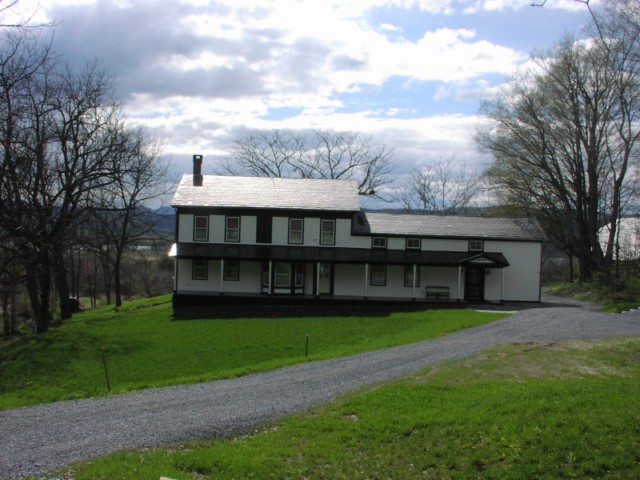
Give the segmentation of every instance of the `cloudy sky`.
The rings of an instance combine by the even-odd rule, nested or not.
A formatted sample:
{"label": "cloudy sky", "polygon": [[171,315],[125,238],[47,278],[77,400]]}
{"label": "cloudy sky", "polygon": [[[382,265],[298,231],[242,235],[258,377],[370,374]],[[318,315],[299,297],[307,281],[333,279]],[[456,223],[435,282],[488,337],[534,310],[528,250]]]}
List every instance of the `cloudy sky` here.
{"label": "cloudy sky", "polygon": [[[361,131],[393,149],[399,177],[414,168],[435,160],[452,158],[480,170],[489,160],[477,151],[472,139],[480,118],[476,115],[480,100],[492,97],[509,75],[529,61],[531,52],[548,48],[566,33],[577,33],[590,20],[585,5],[573,0],[548,0],[543,8],[530,7],[531,0],[54,0],[41,0],[37,20],[53,20],[55,49],[74,65],[98,59],[117,77],[118,93],[131,119],[158,132],[165,140],[165,154],[179,171],[189,171],[191,154],[200,153],[211,159],[223,154],[245,129],[299,129],[326,128]],[[30,0],[21,0],[21,7],[28,9]]]}

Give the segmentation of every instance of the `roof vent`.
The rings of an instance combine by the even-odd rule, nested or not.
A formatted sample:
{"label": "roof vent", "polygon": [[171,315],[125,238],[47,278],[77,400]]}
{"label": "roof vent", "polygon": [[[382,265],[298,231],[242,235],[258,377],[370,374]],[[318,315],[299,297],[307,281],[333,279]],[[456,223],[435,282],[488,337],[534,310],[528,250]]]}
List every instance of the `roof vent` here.
{"label": "roof vent", "polygon": [[193,186],[202,186],[203,182],[203,177],[201,171],[202,164],[203,160],[203,155],[193,155]]}

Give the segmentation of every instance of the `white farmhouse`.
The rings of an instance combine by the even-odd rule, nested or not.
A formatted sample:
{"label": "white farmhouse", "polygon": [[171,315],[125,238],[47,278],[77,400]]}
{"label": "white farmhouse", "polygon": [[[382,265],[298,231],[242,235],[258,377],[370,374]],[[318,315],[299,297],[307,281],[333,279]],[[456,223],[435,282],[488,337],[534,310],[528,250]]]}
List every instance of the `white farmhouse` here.
{"label": "white farmhouse", "polygon": [[361,210],[357,186],[353,181],[340,180],[218,176],[201,174],[202,157],[194,157],[194,173],[183,176],[172,202],[177,214],[175,255],[174,302],[176,306],[207,302],[222,302],[243,297],[243,302],[298,301],[403,301],[474,302],[539,301],[543,233],[536,221],[528,218],[500,218],[373,213]]}

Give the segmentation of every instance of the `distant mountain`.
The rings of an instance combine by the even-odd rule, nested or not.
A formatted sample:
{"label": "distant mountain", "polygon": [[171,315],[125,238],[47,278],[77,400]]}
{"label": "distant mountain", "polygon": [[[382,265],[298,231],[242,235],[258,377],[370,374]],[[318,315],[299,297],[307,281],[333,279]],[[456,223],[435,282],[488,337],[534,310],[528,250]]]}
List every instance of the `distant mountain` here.
{"label": "distant mountain", "polygon": [[173,233],[175,230],[175,220],[176,222],[175,210],[171,207],[160,207],[162,208],[155,209],[153,213],[158,216],[156,225],[156,229],[158,233],[164,235]]}
{"label": "distant mountain", "polygon": [[164,206],[154,210],[156,214],[163,215],[169,215],[171,216],[175,215],[175,209],[172,207],[168,206]]}

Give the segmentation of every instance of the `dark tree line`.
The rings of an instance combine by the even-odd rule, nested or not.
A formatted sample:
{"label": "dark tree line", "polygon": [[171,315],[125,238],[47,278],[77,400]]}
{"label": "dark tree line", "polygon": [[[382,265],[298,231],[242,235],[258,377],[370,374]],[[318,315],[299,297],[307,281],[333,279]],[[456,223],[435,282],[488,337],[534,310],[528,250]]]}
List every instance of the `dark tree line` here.
{"label": "dark tree line", "polygon": [[[37,334],[47,331],[52,321],[52,294],[56,293],[60,319],[70,318],[73,308],[66,257],[71,247],[99,238],[98,243],[115,245],[116,299],[120,301],[118,268],[123,248],[150,230],[139,214],[141,203],[163,194],[165,168],[157,160],[157,144],[144,132],[129,125],[114,97],[112,78],[96,63],[87,64],[81,71],[74,71],[52,51],[50,46],[24,30],[12,30],[0,37],[0,239],[4,261],[18,265],[29,297]],[[96,237],[96,230],[101,223],[109,236]]]}

